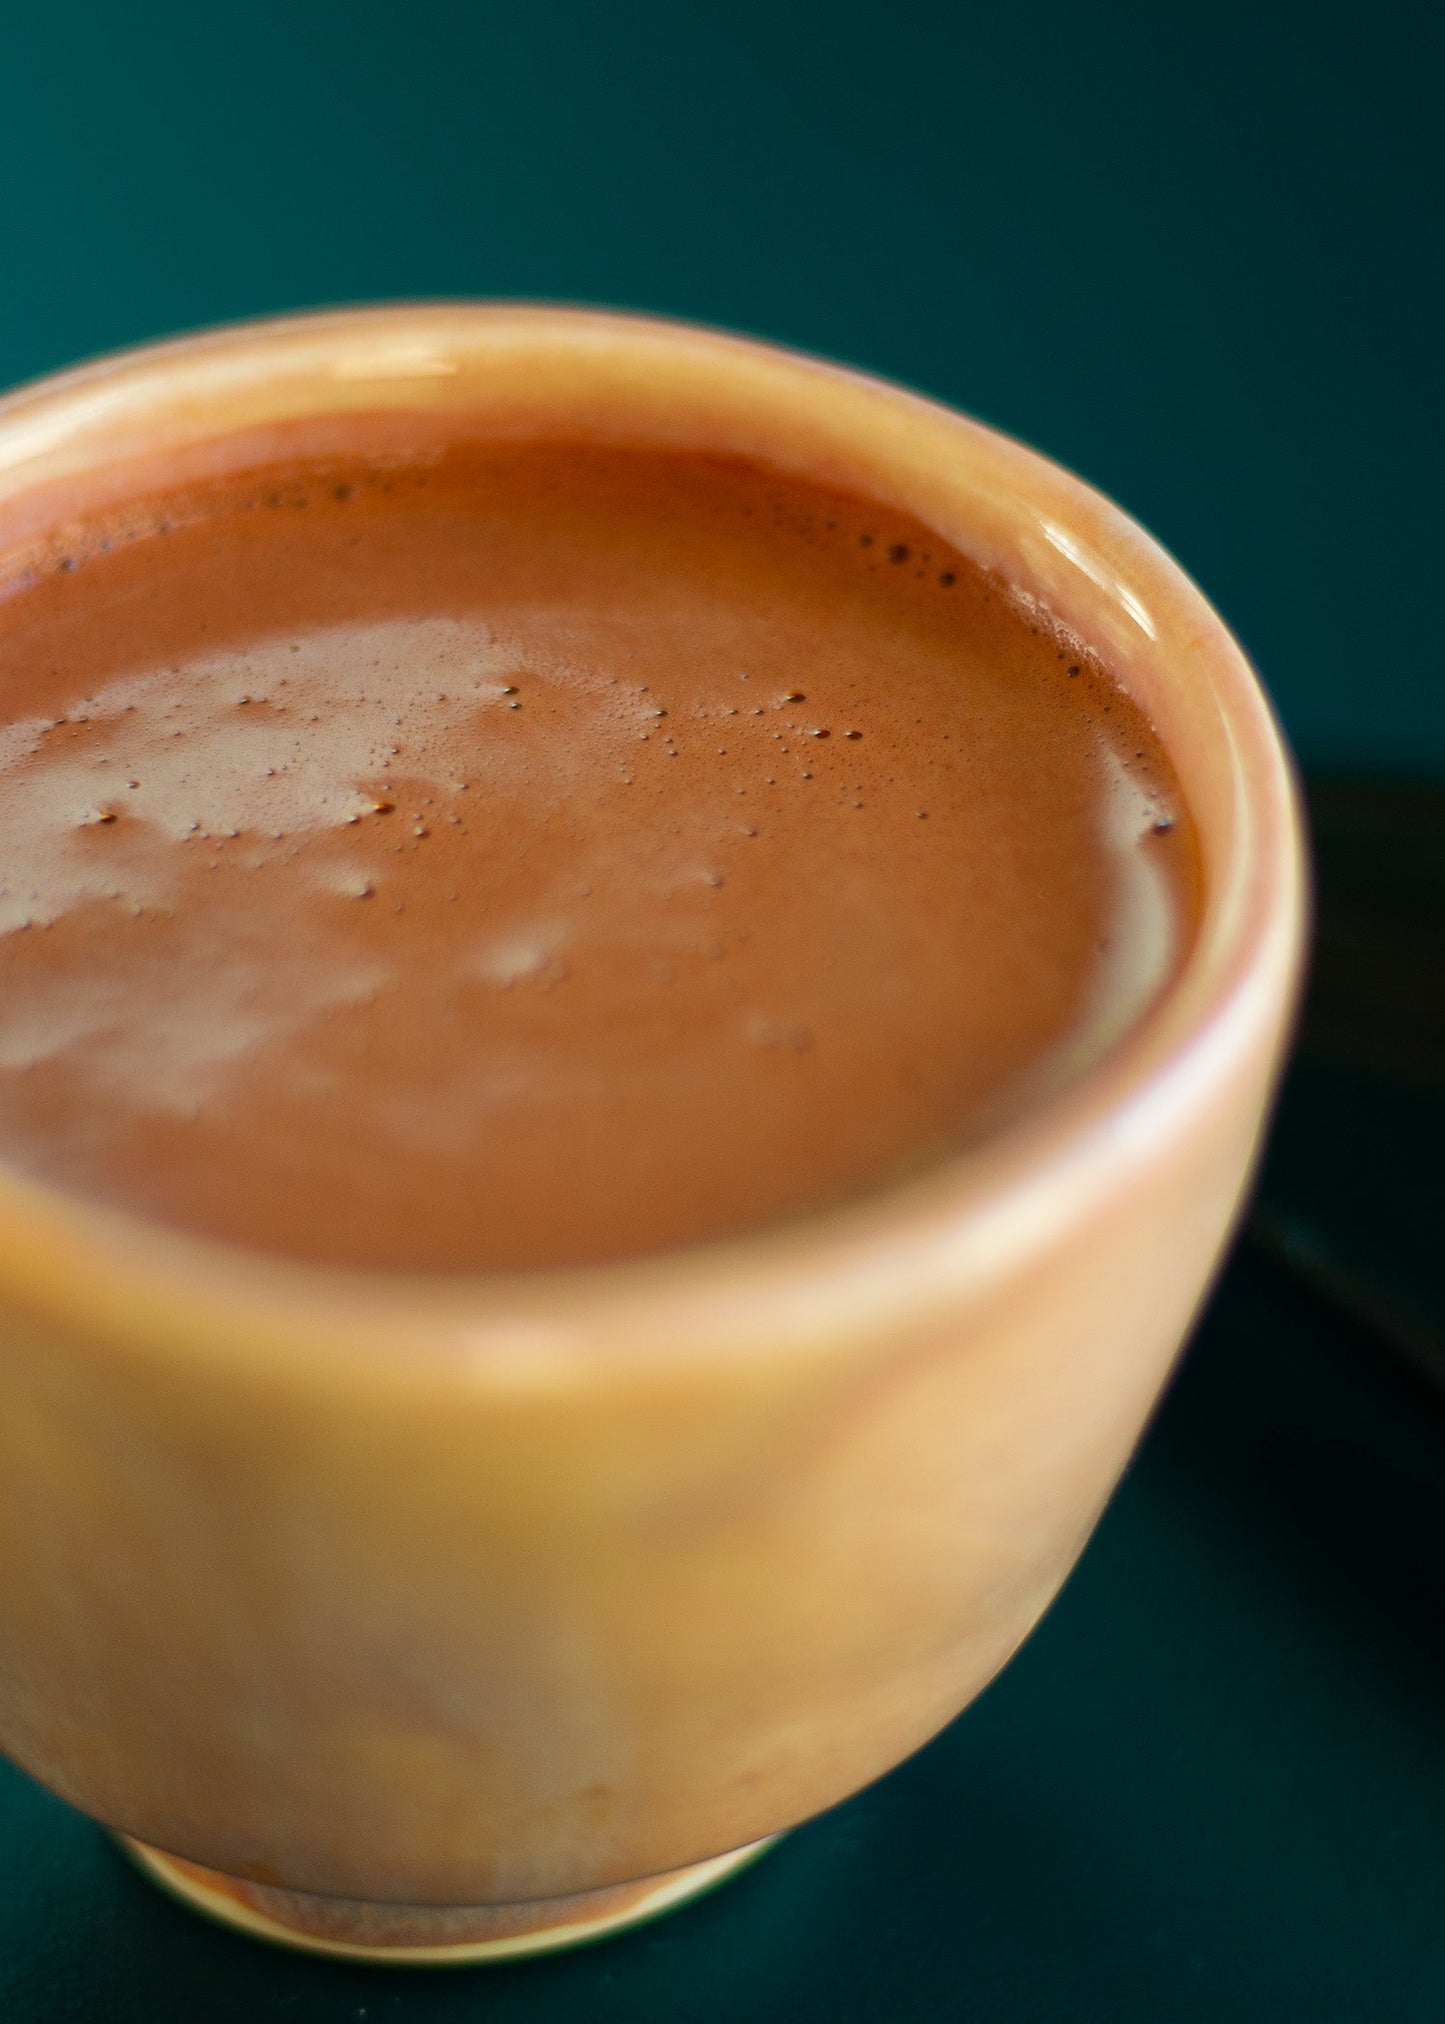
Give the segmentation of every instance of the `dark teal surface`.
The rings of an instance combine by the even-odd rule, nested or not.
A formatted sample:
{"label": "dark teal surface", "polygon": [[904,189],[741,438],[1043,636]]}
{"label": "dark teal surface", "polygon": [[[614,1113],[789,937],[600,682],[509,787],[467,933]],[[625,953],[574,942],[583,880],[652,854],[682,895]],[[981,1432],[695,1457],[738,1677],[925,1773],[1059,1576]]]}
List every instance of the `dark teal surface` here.
{"label": "dark teal surface", "polygon": [[[0,384],[184,326],[328,301],[448,293],[596,299],[723,323],[850,359],[932,391],[1046,448],[1113,493],[1174,548],[1246,638],[1307,757],[1445,767],[1445,686],[1438,643],[1440,10],[1419,4],[879,6],[755,0],[700,6],[261,0],[237,8],[136,0],[123,7],[11,9],[0,37]],[[1007,1673],[942,1739],[880,1786],[790,1839],[754,1872],[668,1922],[575,1956],[508,1969],[419,1978],[341,1969],[268,1951],[205,1926],[142,1883],[88,1824],[0,1766],[0,2018],[7,2024],[335,2024],[360,2018],[887,2024],[1438,2024],[1445,2015],[1445,1619],[1445,1409],[1258,1256],[1234,1264],[1174,1393],[1064,1597]]]}
{"label": "dark teal surface", "polygon": [[941,1739],[885,1782],[786,1841],[753,1871],[671,1919],[576,1954],[513,1967],[412,1975],[306,1961],[221,1932],[164,1898],[125,1865],[96,1830],[12,1772],[0,1772],[0,2014],[11,2024],[341,2024],[344,2019],[604,2024],[1327,2024],[1438,2024],[1445,2012],[1445,1750],[1440,1565],[1445,1523],[1445,1430],[1440,1406],[1260,1263],[1234,1265],[1173,1396],[1065,1594],[1012,1667]]}
{"label": "dark teal surface", "polygon": [[0,385],[107,348],[209,321],[335,300],[449,292],[595,299],[717,321],[867,364],[981,414],[1075,466],[1145,520],[1200,578],[1254,651],[1306,756],[1445,765],[1445,688],[1437,639],[1442,295],[1439,252],[1441,8],[1413,0],[1351,8],[1321,0],[1145,0],[883,7],[854,0],[516,0],[249,0],[242,6],[130,0],[124,6],[10,6],[0,40]]}

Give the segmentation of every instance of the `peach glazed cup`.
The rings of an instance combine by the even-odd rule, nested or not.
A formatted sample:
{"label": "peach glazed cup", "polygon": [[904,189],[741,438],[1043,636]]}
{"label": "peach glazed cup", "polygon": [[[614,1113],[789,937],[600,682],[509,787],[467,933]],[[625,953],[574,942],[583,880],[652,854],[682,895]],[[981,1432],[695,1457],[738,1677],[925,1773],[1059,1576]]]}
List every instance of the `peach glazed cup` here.
{"label": "peach glazed cup", "polygon": [[903,508],[1041,601],[1095,647],[1156,724],[1200,835],[1204,912],[1174,985],[1095,1068],[982,1146],[855,1205],[750,1237],[610,1267],[511,1277],[349,1275],[285,1264],[176,1234],[0,1173],[0,1745],[30,1774],[113,1830],[162,1883],[233,1924],[310,1949],[370,1959],[453,1962],[540,1951],[607,1932],[696,1894],[786,1830],[886,1772],[954,1717],[1015,1650],[1060,1587],[1131,1453],[1216,1263],[1247,1180],[1295,994],[1304,906],[1291,770],[1266,702],[1237,644],[1179,567],[1123,514],[1063,470],[972,421],[864,376],[720,334],[597,312],[462,303],[339,312],[206,334],[81,368],[0,401],[0,556],[126,494],[137,459],[166,455],[181,482],[264,459],[269,430],[327,452],[359,410],[393,417],[398,443],[426,444],[457,428],[742,454]]}

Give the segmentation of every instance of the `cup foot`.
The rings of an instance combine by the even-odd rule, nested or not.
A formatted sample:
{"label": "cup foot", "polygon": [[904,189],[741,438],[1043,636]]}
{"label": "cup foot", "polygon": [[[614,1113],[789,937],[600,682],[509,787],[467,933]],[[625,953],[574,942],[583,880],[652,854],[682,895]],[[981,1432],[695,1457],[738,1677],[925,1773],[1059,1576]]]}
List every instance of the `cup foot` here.
{"label": "cup foot", "polygon": [[776,1836],[659,1876],[558,1898],[491,1906],[411,1906],[336,1898],[254,1883],[215,1871],[120,1834],[119,1844],[151,1879],[193,1909],[256,1938],[297,1949],[346,1959],[404,1966],[461,1965],[520,1958],[586,1944],[680,1907],[758,1859]]}

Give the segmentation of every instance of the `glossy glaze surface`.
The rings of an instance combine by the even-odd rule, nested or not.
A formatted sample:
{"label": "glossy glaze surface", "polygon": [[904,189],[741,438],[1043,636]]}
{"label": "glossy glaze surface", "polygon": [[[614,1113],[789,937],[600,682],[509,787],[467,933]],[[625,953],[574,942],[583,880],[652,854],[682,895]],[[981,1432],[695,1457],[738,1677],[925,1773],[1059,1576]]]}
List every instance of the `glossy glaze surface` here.
{"label": "glossy glaze surface", "polygon": [[0,1607],[10,1658],[0,1732],[18,1762],[98,1817],[189,1859],[276,1886],[407,1904],[503,1902],[602,1887],[731,1850],[833,1803],[932,1735],[1003,1664],[1060,1585],[1137,1438],[1236,1213],[1292,1005],[1302,920],[1298,839],[1288,768],[1266,706],[1240,652],[1188,579],[1136,528],[1076,480],[977,425],[855,376],[713,335],[607,317],[452,306],[338,316],[211,337],[83,373],[0,406],[0,506],[15,537],[39,539],[100,490],[124,499],[137,459],[174,446],[197,478],[220,471],[238,430],[304,423],[319,455],[384,385],[402,434],[425,435],[480,399],[513,436],[590,414],[607,438],[755,457],[903,510],[1036,596],[1096,649],[1157,727],[1199,831],[1200,929],[1174,988],[1104,1062],[987,1145],[853,1206],[737,1242],[608,1269],[437,1284],[265,1266],[14,1179],[0,1186]]}

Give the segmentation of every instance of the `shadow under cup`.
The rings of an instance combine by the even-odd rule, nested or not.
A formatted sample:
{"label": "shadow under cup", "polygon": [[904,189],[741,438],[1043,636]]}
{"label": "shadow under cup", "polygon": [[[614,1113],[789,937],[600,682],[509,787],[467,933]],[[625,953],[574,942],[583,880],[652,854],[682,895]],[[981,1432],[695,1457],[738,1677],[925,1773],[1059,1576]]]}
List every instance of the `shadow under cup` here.
{"label": "shadow under cup", "polygon": [[709,332],[604,314],[482,304],[335,313],[205,335],[81,369],[0,402],[0,548],[7,552],[127,497],[138,465],[164,455],[179,485],[265,461],[269,430],[294,454],[345,451],[350,416],[386,414],[399,450],[443,439],[459,418],[514,441],[544,436],[743,455],[906,511],[1027,592],[1091,644],[1152,721],[1177,773],[1201,843],[1202,913],[1194,944],[1170,990],[1100,1063],[1040,1111],[906,1185],[745,1239],[599,1269],[475,1279],[343,1274],[240,1254],[0,1174],[0,1743],[32,1775],[127,1838],[143,1865],[199,1907],[267,1937],[364,1958],[461,1961],[571,1944],[654,1914],[726,1876],[775,1835],[878,1777],[954,1717],[1018,1646],[1070,1569],[1137,1438],[1220,1253],[1249,1171],[1295,996],[1303,916],[1300,846],[1288,761],[1254,676],[1221,622],[1169,558],[1115,507],[1034,453],[907,393],[821,363]]}

